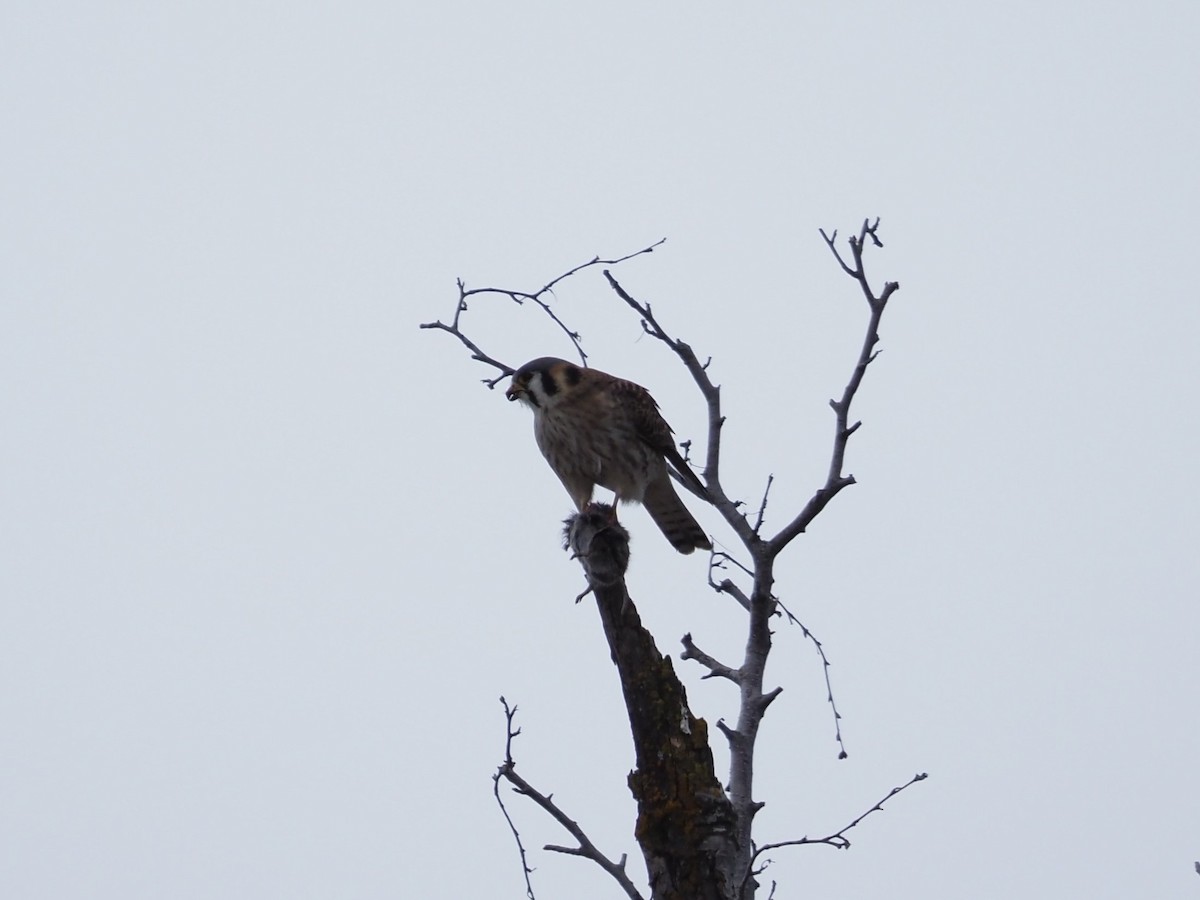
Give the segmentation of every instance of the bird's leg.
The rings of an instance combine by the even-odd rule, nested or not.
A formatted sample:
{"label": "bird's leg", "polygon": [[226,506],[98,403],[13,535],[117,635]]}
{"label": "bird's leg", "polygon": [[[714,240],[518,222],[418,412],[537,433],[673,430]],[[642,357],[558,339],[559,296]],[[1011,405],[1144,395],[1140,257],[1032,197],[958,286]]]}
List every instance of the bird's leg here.
{"label": "bird's leg", "polygon": [[612,525],[619,525],[618,514],[617,514],[620,497],[615,491],[611,504],[607,504],[599,502],[594,502],[590,505],[595,507],[597,512],[604,514]]}
{"label": "bird's leg", "polygon": [[594,501],[589,503],[584,511],[584,514],[594,515],[603,518],[608,526],[619,526],[615,499],[612,505]]}

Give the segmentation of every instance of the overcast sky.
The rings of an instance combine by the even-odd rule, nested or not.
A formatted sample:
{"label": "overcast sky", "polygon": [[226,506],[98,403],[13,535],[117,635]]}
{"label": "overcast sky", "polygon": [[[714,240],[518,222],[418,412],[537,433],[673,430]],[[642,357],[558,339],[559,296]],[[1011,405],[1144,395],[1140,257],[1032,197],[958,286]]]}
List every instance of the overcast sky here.
{"label": "overcast sky", "polygon": [[[1200,709],[1196,238],[1200,7],[1193,2],[609,4],[10,3],[0,17],[0,895],[10,899],[523,897],[519,861],[490,789],[504,746],[500,694],[519,705],[518,767],[645,883],[625,778],[633,761],[618,684],[579,570],[557,545],[569,500],[535,449],[529,413],[478,382],[490,373],[449,337],[416,325],[453,314],[456,281],[530,291],[580,262],[667,244],[616,269],[623,285],[706,358],[726,400],[725,487],[753,504],[775,474],[767,528],[780,528],[824,479],[833,424],[827,403],[849,376],[867,311],[817,233],[879,216],[885,248],[867,256],[874,282],[900,281],[858,404],[847,468],[857,479],[780,561],[777,592],[825,644],[850,758],[839,762],[818,658],[796,629],[779,623],[767,684],[784,686],[759,737],[760,842],[833,832],[920,770],[931,775],[851,833],[852,849],[799,848],[772,853],[778,898],[1194,898],[1200,890]],[[632,594],[663,650],[678,656],[681,635],[734,664],[745,639],[739,608],[706,588],[704,557],[675,555],[641,510],[630,509]],[[590,270],[561,285],[555,309],[583,334],[593,365],[649,386],[681,440],[703,436],[704,405],[680,366]],[[618,890],[593,864],[539,850],[569,838],[539,810],[515,797],[509,805],[532,852],[538,898],[612,898]],[[485,350],[513,365],[571,347],[539,312],[498,300],[475,303],[465,322]],[[735,692],[677,658],[696,715],[735,717]],[[689,504],[722,546],[735,540],[714,512]]]}

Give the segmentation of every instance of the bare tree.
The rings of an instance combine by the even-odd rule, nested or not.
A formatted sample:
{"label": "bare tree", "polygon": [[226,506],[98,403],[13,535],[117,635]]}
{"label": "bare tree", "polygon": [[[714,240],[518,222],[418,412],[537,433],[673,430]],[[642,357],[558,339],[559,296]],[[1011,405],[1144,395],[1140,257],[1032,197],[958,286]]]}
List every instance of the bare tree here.
{"label": "bare tree", "polygon": [[[748,631],[744,656],[737,665],[725,664],[700,648],[690,633],[682,636],[682,657],[705,668],[705,677],[724,679],[737,688],[740,700],[735,726],[716,721],[730,748],[730,770],[725,787],[716,776],[706,721],[693,715],[670,658],[663,655],[641,621],[625,582],[630,537],[599,504],[567,519],[564,544],[582,564],[589,587],[578,599],[593,593],[623,693],[635,749],[636,767],[628,782],[639,807],[635,833],[646,863],[651,900],[753,900],[768,850],[812,843],[848,849],[848,833],[893,796],[926,777],[922,772],[889,791],[880,801],[833,834],[757,844],[753,836],[754,817],[763,804],[754,797],[755,748],[762,718],[782,688],[764,689],[764,671],[772,646],[771,621],[781,615],[802,630],[821,656],[840,757],[846,757],[823,646],[774,594],[776,558],[805,530],[837,494],[856,481],[844,468],[848,442],[861,423],[851,422],[850,409],[869,366],[876,357],[881,317],[899,284],[888,281],[878,293],[870,285],[862,260],[868,246],[882,247],[876,219],[847,239],[848,256],[838,247],[837,232],[821,234],[841,269],[856,282],[870,310],[863,342],[842,396],[829,401],[836,418],[829,467],[824,479],[801,509],[773,536],[762,532],[773,475],[769,477],[752,521],[743,502],[729,496],[722,482],[721,451],[723,416],[720,390],[691,346],[671,335],[648,304],[638,301],[614,277],[610,267],[655,250],[663,241],[618,259],[591,259],[531,292],[491,288],[467,289],[460,279],[455,314],[449,323],[434,321],[420,327],[449,332],[471,351],[472,358],[499,371],[482,382],[492,389],[515,369],[482,350],[462,328],[470,302],[490,296],[538,305],[561,329],[584,365],[588,362],[580,337],[553,310],[554,287],[583,270],[600,266],[611,289],[640,319],[644,331],[671,349],[691,375],[707,404],[708,424],[703,476],[707,497],[740,540],[747,559],[714,548],[709,559],[708,584],[745,610]],[[502,781],[546,810],[574,838],[575,846],[545,845],[546,850],[589,858],[609,874],[630,899],[643,897],[626,872],[626,857],[610,860],[557,804],[516,772],[512,749],[516,709],[502,698],[507,724],[504,760],[494,776],[495,795],[518,843],[529,898],[535,898],[525,849],[500,795]]]}

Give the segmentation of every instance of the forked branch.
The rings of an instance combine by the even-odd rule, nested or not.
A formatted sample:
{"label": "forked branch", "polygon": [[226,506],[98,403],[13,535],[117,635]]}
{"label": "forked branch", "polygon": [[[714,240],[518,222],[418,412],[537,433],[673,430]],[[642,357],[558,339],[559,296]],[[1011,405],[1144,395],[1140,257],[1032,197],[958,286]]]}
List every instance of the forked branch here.
{"label": "forked branch", "polygon": [[842,488],[855,483],[854,475],[843,474],[846,449],[850,437],[860,426],[862,422],[849,423],[850,408],[864,377],[867,367],[879,354],[874,348],[879,341],[879,325],[889,298],[900,286],[895,282],[887,282],[877,296],[871,287],[863,263],[863,254],[868,237],[876,248],[884,246],[877,235],[879,218],[873,223],[865,219],[858,235],[848,238],[852,263],[848,264],[836,246],[837,230],[830,235],[822,229],[821,234],[842,269],[858,283],[868,303],[870,314],[862,345],[853,370],[840,398],[829,400],[835,415],[835,429],[830,465],[825,483],[815,492],[803,508],[769,543],[769,554],[774,557],[808,526]]}
{"label": "forked branch", "polygon": [[[709,377],[709,359],[702,364],[690,345],[672,335],[657,318],[650,303],[637,300],[606,269],[604,274],[617,296],[639,315],[643,330],[672,350],[688,370],[704,398],[708,413],[707,456],[703,473],[710,500],[749,551],[753,569],[743,568],[753,585],[745,591],[728,578],[717,580],[713,573],[733,557],[715,551],[710,557],[708,584],[719,592],[731,595],[748,611],[749,617],[745,659],[735,670],[698,649],[690,635],[685,635],[683,658],[693,660],[708,669],[708,677],[723,677],[739,686],[740,710],[736,728],[719,721],[717,725],[730,742],[729,796],[737,815],[738,843],[744,850],[740,858],[746,877],[740,894],[753,895],[753,863],[758,854],[751,855],[751,821],[762,804],[753,799],[753,763],[756,738],[764,711],[780,690],[763,691],[763,677],[772,642],[769,620],[780,608],[774,593],[774,562],[779,553],[813,521],[838,492],[856,480],[844,472],[847,441],[862,423],[849,421],[850,407],[871,361],[876,358],[879,324],[888,300],[899,285],[889,281],[878,295],[872,289],[863,264],[863,253],[868,241],[879,248],[878,220],[864,222],[858,234],[849,238],[849,257],[843,255],[836,242],[837,236],[821,232],[840,267],[858,283],[868,302],[869,317],[860,353],[841,397],[830,401],[835,414],[835,430],[827,478],[795,517],[770,539],[761,536],[773,477],[769,477],[753,522],[747,516],[742,502],[731,498],[722,485],[720,463],[725,418],[721,408],[720,387]],[[847,756],[840,729],[840,717],[830,685],[829,662],[821,643],[788,611],[789,620],[799,625],[820,654],[841,759]],[[844,837],[844,832],[857,824],[857,820],[825,842]]]}
{"label": "forked branch", "polygon": [[721,433],[725,420],[721,412],[720,389],[709,377],[707,370],[710,360],[702,364],[690,346],[682,340],[671,337],[655,317],[649,303],[641,303],[629,294],[606,268],[603,274],[616,294],[640,316],[643,329],[646,333],[665,343],[680,359],[691,375],[705,399],[708,413],[708,436],[703,477],[709,493],[709,500],[748,548],[760,541],[753,528],[741,510],[741,505],[728,497],[721,483],[720,462]]}
{"label": "forked branch", "polygon": [[485,353],[461,328],[461,320],[464,313],[468,311],[468,298],[486,295],[495,295],[507,298],[518,305],[530,301],[539,307],[571,341],[583,365],[587,365],[587,354],[582,347],[582,335],[569,327],[556,313],[546,298],[552,295],[556,285],[579,272],[597,265],[615,265],[641,255],[651,253],[665,242],[664,238],[638,251],[613,259],[602,259],[598,256],[563,273],[536,290],[528,292],[489,287],[468,289],[461,278],[456,281],[459,293],[454,315],[449,323],[438,320],[421,324],[419,328],[445,331],[458,339],[471,353],[471,358],[498,369],[500,374],[493,378],[482,380],[491,389],[514,371],[513,367]]}
{"label": "forked branch", "polygon": [[622,855],[619,861],[614,862],[598,850],[579,825],[562,811],[549,795],[541,793],[516,772],[512,751],[512,740],[520,734],[520,729],[515,729],[513,723],[517,709],[508,705],[505,698],[500,697],[506,717],[505,759],[493,777],[495,797],[517,842],[527,887],[527,898],[534,900],[530,876],[532,870],[528,864],[526,852],[518,832],[500,797],[499,783],[502,778],[512,784],[514,792],[528,797],[545,810],[568,831],[578,844],[575,848],[548,844],[542,848],[548,851],[583,857],[592,860],[614,878],[631,900],[644,900],[625,872],[626,856]]}
{"label": "forked branch", "polygon": [[750,609],[750,598],[746,595],[745,591],[729,578],[724,578],[718,582],[713,575],[717,569],[728,570],[727,562],[732,564],[753,578],[753,572],[739,562],[732,556],[726,552],[714,548],[710,553],[708,572],[708,584],[716,592],[731,595],[748,613]]}
{"label": "forked branch", "polygon": [[681,659],[693,659],[709,669],[709,674],[703,678],[720,677],[740,685],[742,679],[740,670],[733,669],[721,663],[713,657],[698,648],[695,644],[689,632],[681,640],[684,650],[681,655]]}
{"label": "forked branch", "polygon": [[[752,862],[767,851],[784,847],[822,844],[841,849],[848,849],[851,845],[850,840],[846,837],[847,833],[857,826],[873,813],[883,811],[883,805],[893,797],[914,784],[924,780],[928,777],[927,773],[918,773],[904,784],[893,788],[879,801],[842,828],[831,834],[817,838],[804,837],[797,839],[765,844],[755,850],[752,858]],[[761,872],[761,868],[755,871]]]}
{"label": "forked branch", "polygon": [[502,695],[500,701],[504,707],[507,723],[505,761],[493,776],[493,792],[497,803],[509,826],[517,845],[522,866],[528,900],[535,900],[535,896],[530,878],[533,870],[529,865],[526,851],[518,831],[501,797],[499,785],[502,777],[507,778],[505,771],[511,772],[515,765],[511,753],[512,740],[520,734],[520,729],[514,729],[513,722],[517,709],[514,705],[511,709]]}

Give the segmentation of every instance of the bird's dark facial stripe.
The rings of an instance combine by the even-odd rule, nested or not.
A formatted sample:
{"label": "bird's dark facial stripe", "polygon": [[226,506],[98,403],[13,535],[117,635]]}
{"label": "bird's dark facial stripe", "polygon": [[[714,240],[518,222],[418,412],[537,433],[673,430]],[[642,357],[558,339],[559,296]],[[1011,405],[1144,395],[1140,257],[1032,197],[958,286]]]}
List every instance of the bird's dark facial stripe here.
{"label": "bird's dark facial stripe", "polygon": [[573,365],[569,365],[565,367],[565,379],[567,384],[572,387],[577,385],[580,381],[582,376],[581,371],[579,368]]}
{"label": "bird's dark facial stripe", "polygon": [[542,389],[545,395],[552,396],[559,391],[559,386],[551,374],[548,370],[543,370],[538,373],[541,379]]}

